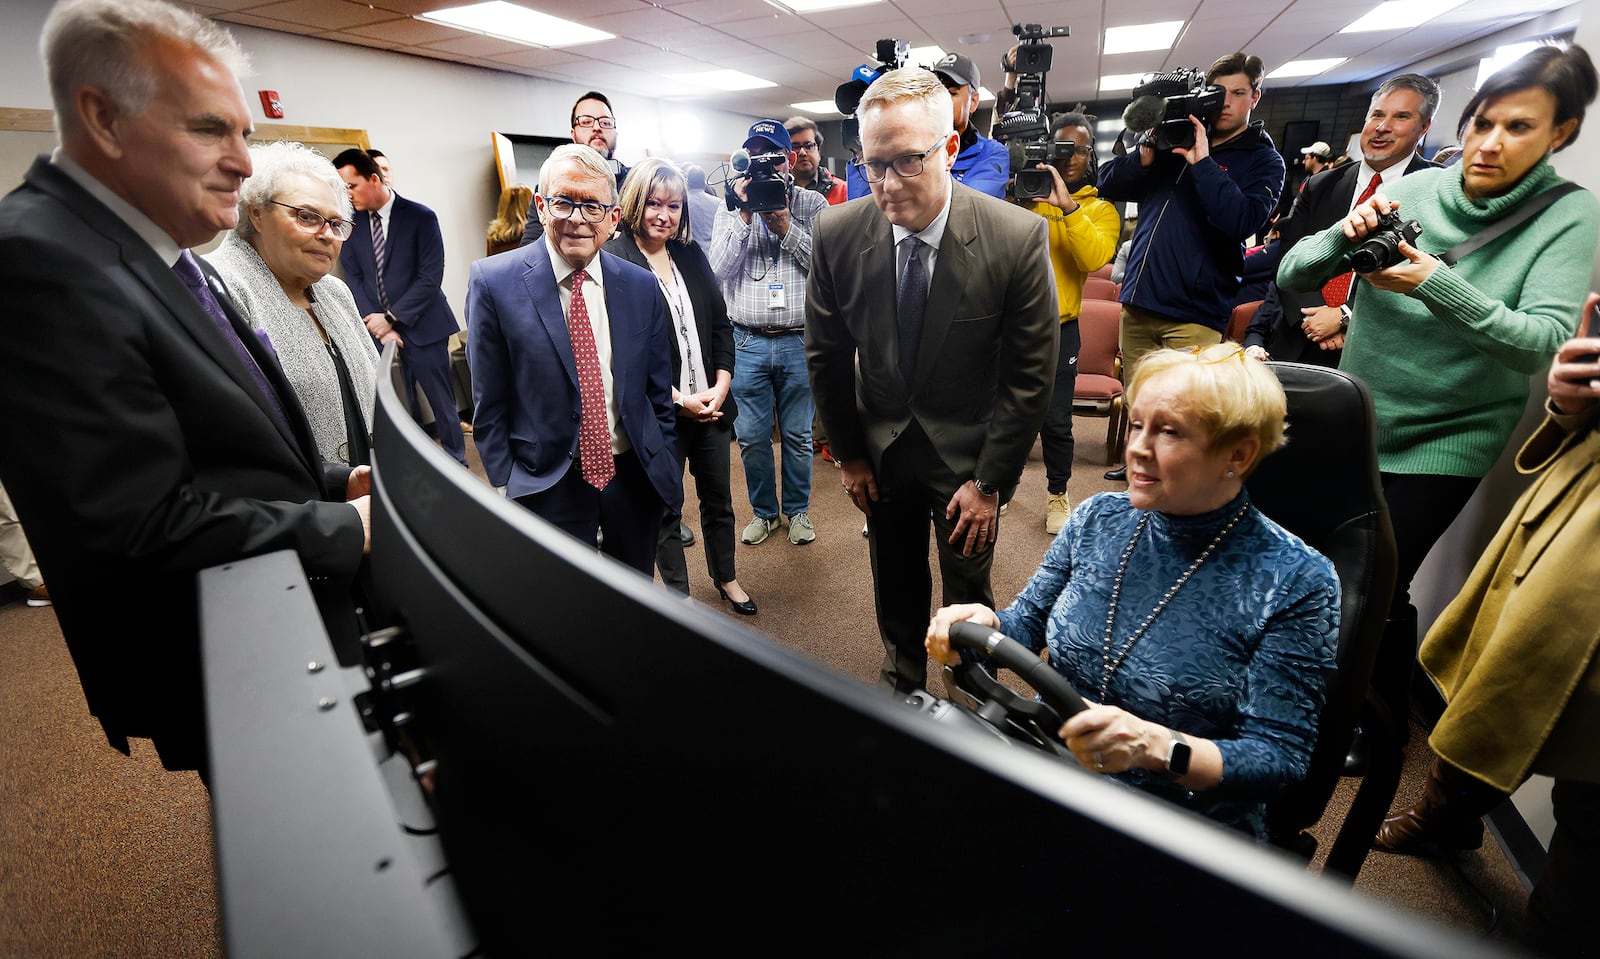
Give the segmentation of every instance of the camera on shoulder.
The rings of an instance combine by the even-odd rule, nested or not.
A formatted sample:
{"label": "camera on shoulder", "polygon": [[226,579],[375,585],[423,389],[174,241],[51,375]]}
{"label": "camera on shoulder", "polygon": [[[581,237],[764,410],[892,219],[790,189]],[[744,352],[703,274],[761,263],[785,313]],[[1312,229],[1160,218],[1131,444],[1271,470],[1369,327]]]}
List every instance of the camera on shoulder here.
{"label": "camera on shoulder", "polygon": [[1002,117],[993,134],[997,141],[1006,143],[1010,157],[1010,171],[1014,178],[1012,193],[1017,200],[1043,199],[1051,193],[1053,181],[1050,171],[1036,169],[1037,164],[1072,156],[1076,144],[1056,142],[1051,131],[1044,77],[1052,66],[1053,48],[1047,38],[1070,37],[1070,28],[1065,26],[1045,28],[1038,24],[1016,23],[1011,30],[1019,39],[1014,60],[1007,72],[1018,73],[1015,106]]}
{"label": "camera on shoulder", "polygon": [[1158,153],[1195,146],[1195,132],[1189,116],[1197,117],[1209,133],[1225,101],[1225,92],[1221,86],[1207,82],[1205,71],[1187,67],[1163,73],[1147,75],[1133,91],[1134,98],[1123,114],[1124,126],[1132,133],[1148,133],[1147,141]]}

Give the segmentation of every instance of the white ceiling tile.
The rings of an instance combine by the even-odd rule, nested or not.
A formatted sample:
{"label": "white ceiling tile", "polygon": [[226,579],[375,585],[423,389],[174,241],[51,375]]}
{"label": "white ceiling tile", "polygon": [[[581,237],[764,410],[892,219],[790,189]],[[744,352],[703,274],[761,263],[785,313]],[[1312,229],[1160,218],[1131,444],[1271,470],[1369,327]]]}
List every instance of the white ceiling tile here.
{"label": "white ceiling tile", "polygon": [[364,2],[356,3],[345,0],[288,0],[249,8],[252,15],[293,22],[316,28],[320,31],[344,29],[358,25],[396,19],[394,12],[373,7]]}

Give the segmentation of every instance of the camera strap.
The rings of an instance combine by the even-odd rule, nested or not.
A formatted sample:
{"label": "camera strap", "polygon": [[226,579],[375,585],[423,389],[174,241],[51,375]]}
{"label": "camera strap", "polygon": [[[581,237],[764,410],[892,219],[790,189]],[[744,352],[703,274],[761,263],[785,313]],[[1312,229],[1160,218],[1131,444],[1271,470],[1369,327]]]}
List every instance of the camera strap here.
{"label": "camera strap", "polygon": [[1438,256],[1446,265],[1452,266],[1461,259],[1526,222],[1541,211],[1569,193],[1583,189],[1578,183],[1565,182],[1542,193],[1522,205],[1516,212],[1468,238]]}

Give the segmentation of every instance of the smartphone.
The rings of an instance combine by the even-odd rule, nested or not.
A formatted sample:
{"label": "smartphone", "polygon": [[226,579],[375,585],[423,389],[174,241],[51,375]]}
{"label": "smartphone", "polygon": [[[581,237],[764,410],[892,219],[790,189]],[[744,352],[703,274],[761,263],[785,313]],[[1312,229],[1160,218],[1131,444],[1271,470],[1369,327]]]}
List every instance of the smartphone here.
{"label": "smartphone", "polygon": [[[1597,303],[1594,308],[1590,310],[1585,322],[1579,334],[1585,338],[1600,337],[1600,303]],[[1600,362],[1600,354],[1589,354],[1575,358],[1575,362],[1589,363]]]}

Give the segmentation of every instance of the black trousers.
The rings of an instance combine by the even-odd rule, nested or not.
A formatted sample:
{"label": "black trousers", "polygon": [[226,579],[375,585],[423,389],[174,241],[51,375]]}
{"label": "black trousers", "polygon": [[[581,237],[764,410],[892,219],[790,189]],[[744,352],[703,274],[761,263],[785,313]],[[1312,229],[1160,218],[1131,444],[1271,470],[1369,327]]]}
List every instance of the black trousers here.
{"label": "black trousers", "polygon": [[1074,438],[1072,430],[1072,408],[1081,342],[1078,320],[1061,323],[1059,350],[1052,397],[1040,435],[1047,482],[1047,491],[1052,494],[1065,493],[1071,475],[1074,451]]}
{"label": "black trousers", "polygon": [[652,574],[655,546],[665,507],[633,450],[614,457],[616,473],[604,490],[597,490],[585,481],[576,460],[556,484],[545,490],[517,497],[520,504],[589,546],[595,546],[598,538],[600,551],[648,576]]}
{"label": "black trousers", "polygon": [[927,557],[930,521],[935,539],[943,592],[942,604],[973,603],[994,604],[990,575],[993,559],[992,545],[965,556],[948,543],[955,521],[946,518],[946,509],[955,491],[971,477],[955,475],[945,464],[924,432],[914,424],[886,450],[876,476],[879,494],[867,523],[877,622],[886,654],[880,673],[880,686],[903,692],[925,687],[927,660],[924,642],[932,608],[932,579]]}
{"label": "black trousers", "polygon": [[[735,579],[735,519],[730,486],[731,476],[730,458],[734,432],[730,418],[706,423],[680,416],[676,421],[679,470],[687,463],[699,499],[701,538],[706,554],[708,573],[714,582],[726,582]],[[678,534],[680,515],[667,511],[664,515],[656,548],[656,564],[665,585],[684,595],[690,592],[685,550]]]}
{"label": "black trousers", "polygon": [[1556,825],[1543,870],[1529,898],[1522,939],[1524,944],[1549,955],[1563,957],[1600,956],[1600,937],[1596,936],[1592,919],[1594,891],[1600,888],[1600,784],[1558,778],[1553,788],[1552,797]]}

